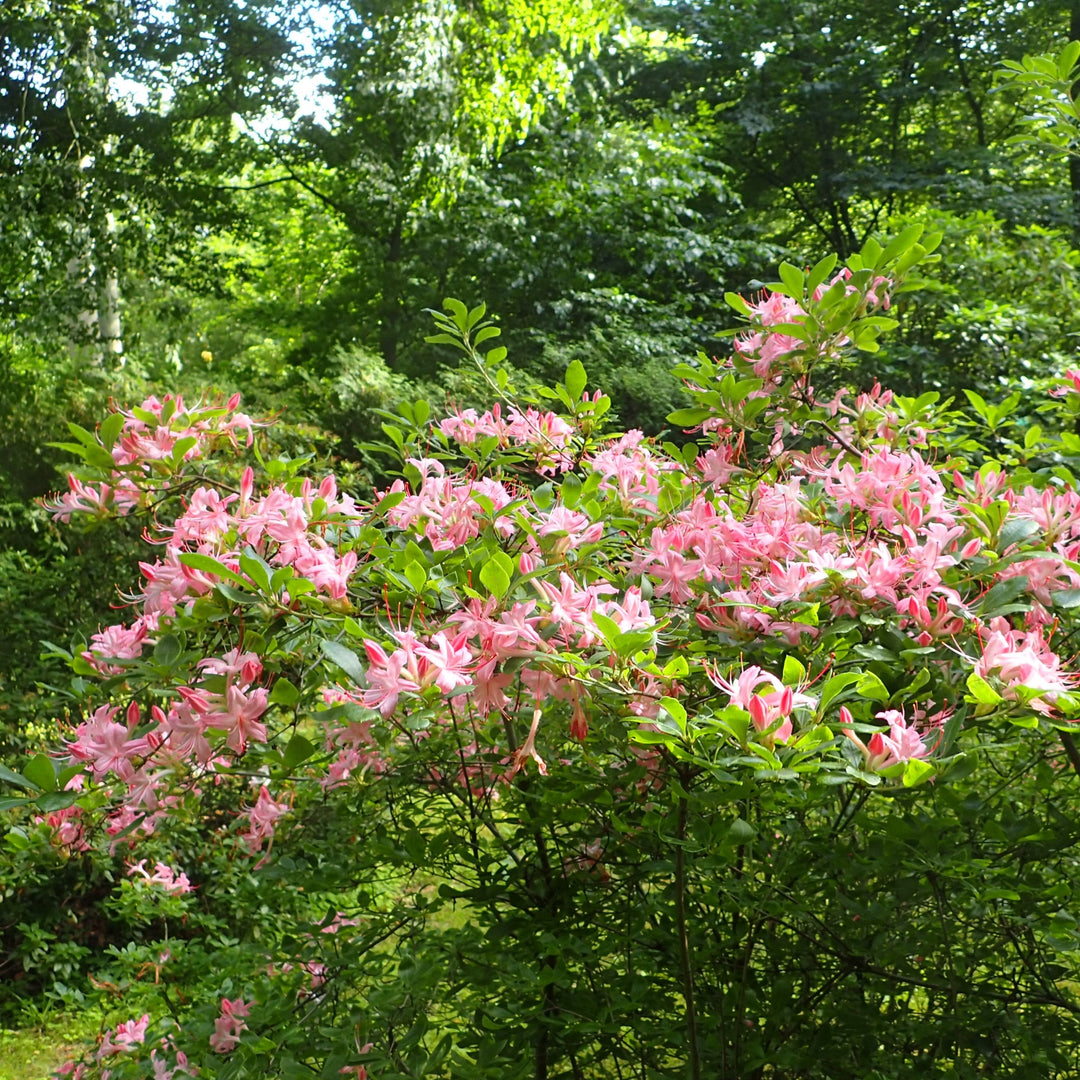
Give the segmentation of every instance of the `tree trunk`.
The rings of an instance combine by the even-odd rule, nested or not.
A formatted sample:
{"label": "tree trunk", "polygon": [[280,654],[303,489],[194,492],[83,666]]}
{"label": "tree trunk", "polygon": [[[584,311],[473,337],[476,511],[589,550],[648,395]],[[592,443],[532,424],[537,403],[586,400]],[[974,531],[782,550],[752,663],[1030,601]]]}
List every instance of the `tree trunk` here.
{"label": "tree trunk", "polygon": [[402,238],[402,224],[400,220],[394,224],[388,239],[386,259],[382,279],[382,296],[380,306],[380,349],[384,360],[391,371],[396,369],[402,285],[401,276]]}
{"label": "tree trunk", "polygon": [[116,231],[116,220],[112,212],[107,212],[104,234],[99,238],[99,250],[97,254],[97,276],[99,280],[98,327],[98,343],[103,363],[113,357],[123,366],[123,348],[120,303],[119,274],[115,265],[113,237]]}

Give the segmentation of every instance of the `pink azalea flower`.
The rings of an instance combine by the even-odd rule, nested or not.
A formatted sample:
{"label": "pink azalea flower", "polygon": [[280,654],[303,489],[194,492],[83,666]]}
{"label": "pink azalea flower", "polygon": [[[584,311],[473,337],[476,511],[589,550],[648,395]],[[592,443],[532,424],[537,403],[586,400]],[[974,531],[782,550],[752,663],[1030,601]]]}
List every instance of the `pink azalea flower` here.
{"label": "pink azalea flower", "polygon": [[[933,748],[927,745],[924,738],[916,728],[913,721],[910,725],[901,710],[886,710],[876,714],[876,718],[885,721],[889,726],[888,733],[875,732],[867,745],[849,728],[845,728],[844,733],[862,752],[864,759],[864,767],[867,771],[874,772],[911,760],[925,758],[931,754]],[[852,724],[853,719],[849,710],[841,706],[839,719],[842,724]],[[937,722],[943,722],[948,713],[938,713]]]}

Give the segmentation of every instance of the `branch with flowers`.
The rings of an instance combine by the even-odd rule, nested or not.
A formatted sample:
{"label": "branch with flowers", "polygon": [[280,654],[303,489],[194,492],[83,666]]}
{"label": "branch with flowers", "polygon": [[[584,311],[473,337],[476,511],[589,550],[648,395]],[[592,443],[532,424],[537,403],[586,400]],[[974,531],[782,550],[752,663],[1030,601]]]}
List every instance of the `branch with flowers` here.
{"label": "branch with flowers", "polygon": [[[575,360],[559,385],[530,400],[509,384],[486,312],[448,300],[434,340],[455,345],[480,366],[500,399],[484,414],[465,409],[431,423],[426,402],[411,403],[382,426],[401,478],[365,499],[341,492],[333,475],[307,478],[236,457],[257,447],[257,423],[238,412],[239,400],[189,407],[173,396],[109,415],[95,433],[72,429],[81,464],[52,510],[59,520],[147,512],[150,550],[124,619],[67,654],[82,715],[52,752],[0,777],[14,790],[4,809],[44,820],[60,843],[124,853],[141,889],[159,888],[180,904],[198,872],[178,861],[133,862],[143,843],[168,837],[177,819],[200,820],[204,841],[268,874],[281,844],[318,842],[328,813],[406,874],[410,926],[438,899],[500,915],[497,882],[513,881],[520,902],[545,919],[629,873],[628,842],[675,866],[669,917],[679,923],[666,983],[684,1004],[686,1026],[660,1057],[684,1062],[691,1076],[719,1075],[744,1036],[705,1034],[730,1004],[696,956],[693,914],[703,894],[684,858],[698,817],[739,876],[770,864],[768,835],[787,808],[845,791],[840,822],[873,799],[912,800],[963,775],[980,747],[1015,732],[1050,745],[1080,714],[1069,639],[1080,598],[1080,499],[1071,472],[1080,444],[1054,421],[1078,411],[1075,374],[1043,402],[1047,423],[999,461],[979,441],[977,424],[933,398],[898,399],[885,389],[817,391],[853,348],[871,352],[895,322],[889,310],[937,243],[914,226],[886,245],[871,241],[842,268],[829,258],[806,271],[790,266],[757,298],[728,297],[746,322],[729,357],[676,365],[690,400],[665,436],[605,432],[608,403]],[[288,937],[218,992],[205,1016],[170,1015],[118,1029],[68,1075],[216,1075],[228,1060],[267,1070],[287,1052],[319,1075],[401,1073],[407,1060],[392,1022],[370,1020],[346,966],[312,958],[316,934]],[[505,1060],[529,1051],[538,1077],[560,1056],[573,1061],[655,1053],[558,1021],[595,971],[564,976],[550,943],[529,956],[541,989],[506,1022]],[[338,913],[331,925],[336,949],[348,940],[386,973],[373,925]],[[299,1052],[298,1017],[350,1015],[337,1040],[329,1027]],[[426,1054],[443,1062],[455,1040],[430,1033],[415,1036]],[[576,805],[555,810],[561,775],[573,778]],[[233,800],[225,816],[208,813],[217,797]],[[633,888],[656,896],[657,884],[635,876]]]}

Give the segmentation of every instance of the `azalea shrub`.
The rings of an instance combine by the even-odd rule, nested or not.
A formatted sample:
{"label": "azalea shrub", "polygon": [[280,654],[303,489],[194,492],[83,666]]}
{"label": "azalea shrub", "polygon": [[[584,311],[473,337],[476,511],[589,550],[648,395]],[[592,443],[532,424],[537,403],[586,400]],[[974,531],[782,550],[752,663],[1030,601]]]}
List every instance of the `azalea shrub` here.
{"label": "azalea shrub", "polygon": [[[432,340],[462,349],[489,383],[492,405],[434,418],[423,400],[384,416],[382,449],[401,475],[367,496],[263,449],[263,423],[230,401],[188,403],[173,395],[114,412],[70,446],[81,462],[51,510],[60,521],[143,517],[147,547],[123,617],[65,653],[73,718],[53,749],[2,773],[8,822],[0,881],[25,906],[53,875],[92,865],[108,884],[98,906],[130,934],[102,953],[94,980],[123,1012],[61,1075],[87,1077],[822,1077],[1070,1075],[1079,1042],[1074,794],[1080,758],[1070,731],[1080,712],[1070,641],[1080,600],[1079,374],[1048,380],[1037,408],[902,397],[880,386],[816,393],[893,326],[892,305],[937,243],[918,228],[804,271],[788,264],[760,296],[727,298],[745,320],[729,355],[674,366],[688,399],[664,436],[606,430],[608,401],[575,360],[560,383],[528,400],[515,391],[485,312],[448,299]],[[31,886],[16,887],[19,864],[36,868]]]}

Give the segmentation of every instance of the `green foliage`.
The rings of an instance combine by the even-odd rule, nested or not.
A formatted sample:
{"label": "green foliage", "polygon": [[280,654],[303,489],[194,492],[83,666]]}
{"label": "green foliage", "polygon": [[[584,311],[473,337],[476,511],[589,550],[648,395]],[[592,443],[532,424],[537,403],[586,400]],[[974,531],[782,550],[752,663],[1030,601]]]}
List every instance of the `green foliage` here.
{"label": "green foliage", "polygon": [[932,390],[955,396],[965,387],[995,397],[1004,386],[1030,387],[1033,381],[1061,372],[1073,363],[1080,324],[1074,313],[1078,310],[1077,255],[1066,234],[1036,226],[1011,226],[983,211],[963,216],[938,212],[919,216],[930,227],[943,232],[941,272],[901,302],[902,326],[896,338],[870,363],[863,364],[859,379],[866,386],[876,378],[899,392],[917,395]]}
{"label": "green foliage", "polygon": [[[835,1080],[897,1075],[913,1060],[950,1076],[1068,1077],[1080,1035],[1075,987],[1080,936],[1067,904],[1078,883],[1068,732],[1060,749],[1055,731],[1078,707],[1068,684],[1054,691],[964,653],[1039,600],[1065,624],[1075,598],[1005,571],[1051,549],[1039,523],[1002,500],[970,494],[1008,468],[1015,486],[1067,483],[1080,455],[1069,427],[1080,400],[1042,402],[1039,431],[1017,424],[1019,399],[968,394],[977,422],[926,399],[873,397],[816,405],[808,385],[830,377],[848,348],[875,355],[906,273],[929,257],[939,238],[914,224],[889,243],[869,242],[846,263],[782,264],[770,300],[728,300],[750,322],[730,367],[705,358],[680,368],[691,404],[668,419],[682,429],[711,422],[721,434],[688,431],[686,446],[644,444],[623,493],[598,470],[611,401],[594,390],[589,365],[572,359],[554,385],[531,390],[560,415],[527,422],[528,436],[450,434],[422,398],[378,410],[387,453],[406,477],[369,509],[332,508],[332,489],[302,486],[303,463],[257,445],[257,462],[309,511],[336,558],[363,557],[347,589],[333,596],[255,536],[205,540],[176,556],[200,584],[136,656],[98,658],[101,694],[129,712],[126,737],[151,730],[148,706],[225,693],[234,677],[199,662],[255,649],[268,732],[196,764],[166,755],[170,808],[132,852],[140,820],[106,812],[109,787],[74,765],[60,774],[44,754],[2,773],[13,811],[0,855],[8,961],[22,987],[67,1003],[105,987],[109,1028],[148,1013],[147,1041],[174,1037],[208,1076],[339,1074],[342,1067],[384,1076],[472,1077],[765,1076]],[[810,598],[758,605],[713,577],[676,601],[648,550],[690,507],[733,530],[776,499],[806,498],[799,522],[877,556],[905,540],[870,513],[830,506],[822,488],[829,449],[853,471],[878,454],[949,462],[963,545],[940,564],[954,626],[920,636],[866,575],[833,560]],[[650,591],[654,618],[633,627],[601,604],[568,635],[547,615],[535,646],[505,657],[505,705],[480,707],[474,686],[436,685],[433,667],[411,669],[390,702],[388,651],[442,627],[551,604],[574,604],[572,585]],[[527,407],[485,306],[443,301],[431,343],[462,353],[506,411]],[[885,709],[930,711],[942,707],[934,749],[887,764],[874,745]],[[261,498],[233,461],[184,463],[178,450],[153,462],[171,488],[224,481],[243,501]],[[453,461],[477,516],[477,531],[449,544],[443,534],[463,519],[415,501],[435,498]],[[71,429],[84,483],[140,464],[99,460],[122,426]],[[784,713],[771,723],[724,691],[727,679],[764,670]],[[241,824],[266,795],[282,817],[255,857]],[[97,913],[106,949],[50,902],[61,893]],[[738,447],[732,476],[706,482],[698,455]],[[137,1046],[107,1056],[111,1076],[136,1080],[147,1057]],[[73,701],[91,708],[91,663],[71,656]],[[235,1046],[213,1048],[220,1031],[236,1001],[246,1012]],[[534,707],[523,671],[565,688]],[[583,526],[537,527],[553,509],[583,514]],[[911,535],[921,524],[899,497],[880,511],[907,515]],[[344,360],[376,375],[387,370],[358,352]],[[199,414],[207,428],[231,415],[225,406]],[[768,359],[761,335],[776,335],[783,352]],[[159,858],[169,872],[154,885],[146,867]],[[496,511],[496,476],[514,491]],[[346,744],[365,753],[342,770]],[[171,889],[177,867],[195,889]],[[790,480],[805,465],[805,496]]]}
{"label": "green foliage", "polygon": [[[573,509],[606,529],[583,554],[560,529],[531,539],[568,573],[617,582],[625,568],[599,559],[638,527],[581,464],[607,425],[674,431],[661,452],[681,470],[710,443],[695,427],[714,420],[742,435],[731,490],[797,467],[769,457],[778,436],[797,456],[835,429],[860,449],[885,430],[922,438],[973,484],[1062,490],[1077,469],[1079,396],[1046,402],[1046,380],[1073,365],[1077,275],[1060,175],[1018,162],[1015,98],[988,92],[999,61],[1035,104],[1023,140],[1075,149],[1074,50],[1009,62],[1058,34],[1064,10],[1051,4],[638,4],[622,32],[614,5],[345,5],[298,38],[304,8],[218,1],[169,7],[22,4],[0,15],[0,210],[5,249],[0,360],[0,804],[12,813],[0,849],[0,1005],[13,1020],[33,1002],[107,1009],[103,1029],[151,1012],[151,1041],[179,1018],[206,1075],[500,1077],[687,1076],[798,1078],[1073,1076],[1077,1031],[1075,748],[994,673],[952,676],[890,616],[861,612],[833,626],[819,602],[758,613],[792,620],[794,641],[724,636],[679,610],[657,630],[627,630],[598,612],[592,655],[566,647],[550,672],[595,696],[584,743],[563,732],[572,702],[550,701],[539,740],[550,774],[505,776],[529,728],[449,696],[451,724],[441,726],[432,685],[392,721],[321,691],[365,684],[365,643],[442,617],[465,597],[494,605],[533,601],[542,580],[490,521],[463,556],[385,523],[407,493],[394,490],[349,526],[330,520],[322,537],[373,568],[350,595],[329,599],[312,580],[252,549],[186,552],[183,567],[219,580],[103,682],[104,701],[169,708],[185,668],[236,646],[264,656],[270,737],[232,770],[209,765],[136,854],[184,868],[196,891],[169,894],[131,870],[133,823],[103,825],[100,787],[64,790],[72,774],[41,750],[91,712],[87,636],[117,618],[115,581],[136,582],[134,525],[63,534],[30,500],[54,485],[61,438],[89,473],[106,464],[119,421],[94,424],[107,399],[240,387],[247,412],[289,410],[256,444],[259,468],[298,496],[300,473],[333,457],[340,487],[360,497],[401,474],[417,486],[419,458],[505,478],[519,505]],[[705,686],[685,699],[677,685],[703,657],[727,665],[737,658],[820,695],[820,712],[785,746]],[[489,407],[495,394],[503,408],[553,405],[575,429],[575,471],[552,477],[557,454],[535,457],[490,435],[458,448],[430,425],[447,410]],[[727,290],[757,288],[786,254],[772,289],[806,308],[791,325],[793,377],[778,390],[749,358],[722,365],[724,327],[754,310]],[[914,706],[943,690],[965,717],[942,728],[940,752],[875,771],[850,736],[870,739],[879,709]],[[948,572],[956,593],[1044,550],[1043,532],[1000,499],[970,497],[964,523],[987,553]],[[1021,619],[1035,594],[1065,629],[1078,608],[1071,558],[1041,596],[1033,569],[988,587],[962,617]],[[237,825],[262,789],[292,792],[275,838],[255,863]],[[945,268],[879,309],[874,280],[924,256],[940,231]],[[339,749],[323,736],[336,723],[372,735],[374,763],[322,784]],[[821,399],[847,380],[896,390],[831,419],[809,401],[810,375]],[[221,998],[258,1002],[234,1053],[210,1055]],[[646,668],[664,684],[654,725],[627,719],[628,677]],[[126,321],[124,359],[102,354],[96,328],[115,277]],[[287,74],[301,67],[326,74],[321,117],[301,116]],[[688,492],[667,482],[649,498],[657,528],[678,515]],[[115,75],[145,82],[146,106],[107,89]],[[189,478],[240,490],[237,463]],[[116,1080],[144,1080],[146,1060],[110,1058]],[[867,236],[890,217],[903,237],[887,250]],[[484,296],[503,321],[452,300],[446,295]],[[857,598],[850,568],[822,575]],[[823,237],[846,258],[806,259]],[[701,590],[722,605],[730,583],[710,580]],[[179,476],[185,446],[155,467]],[[791,397],[774,427],[768,394]],[[845,260],[851,285],[827,286]]]}

